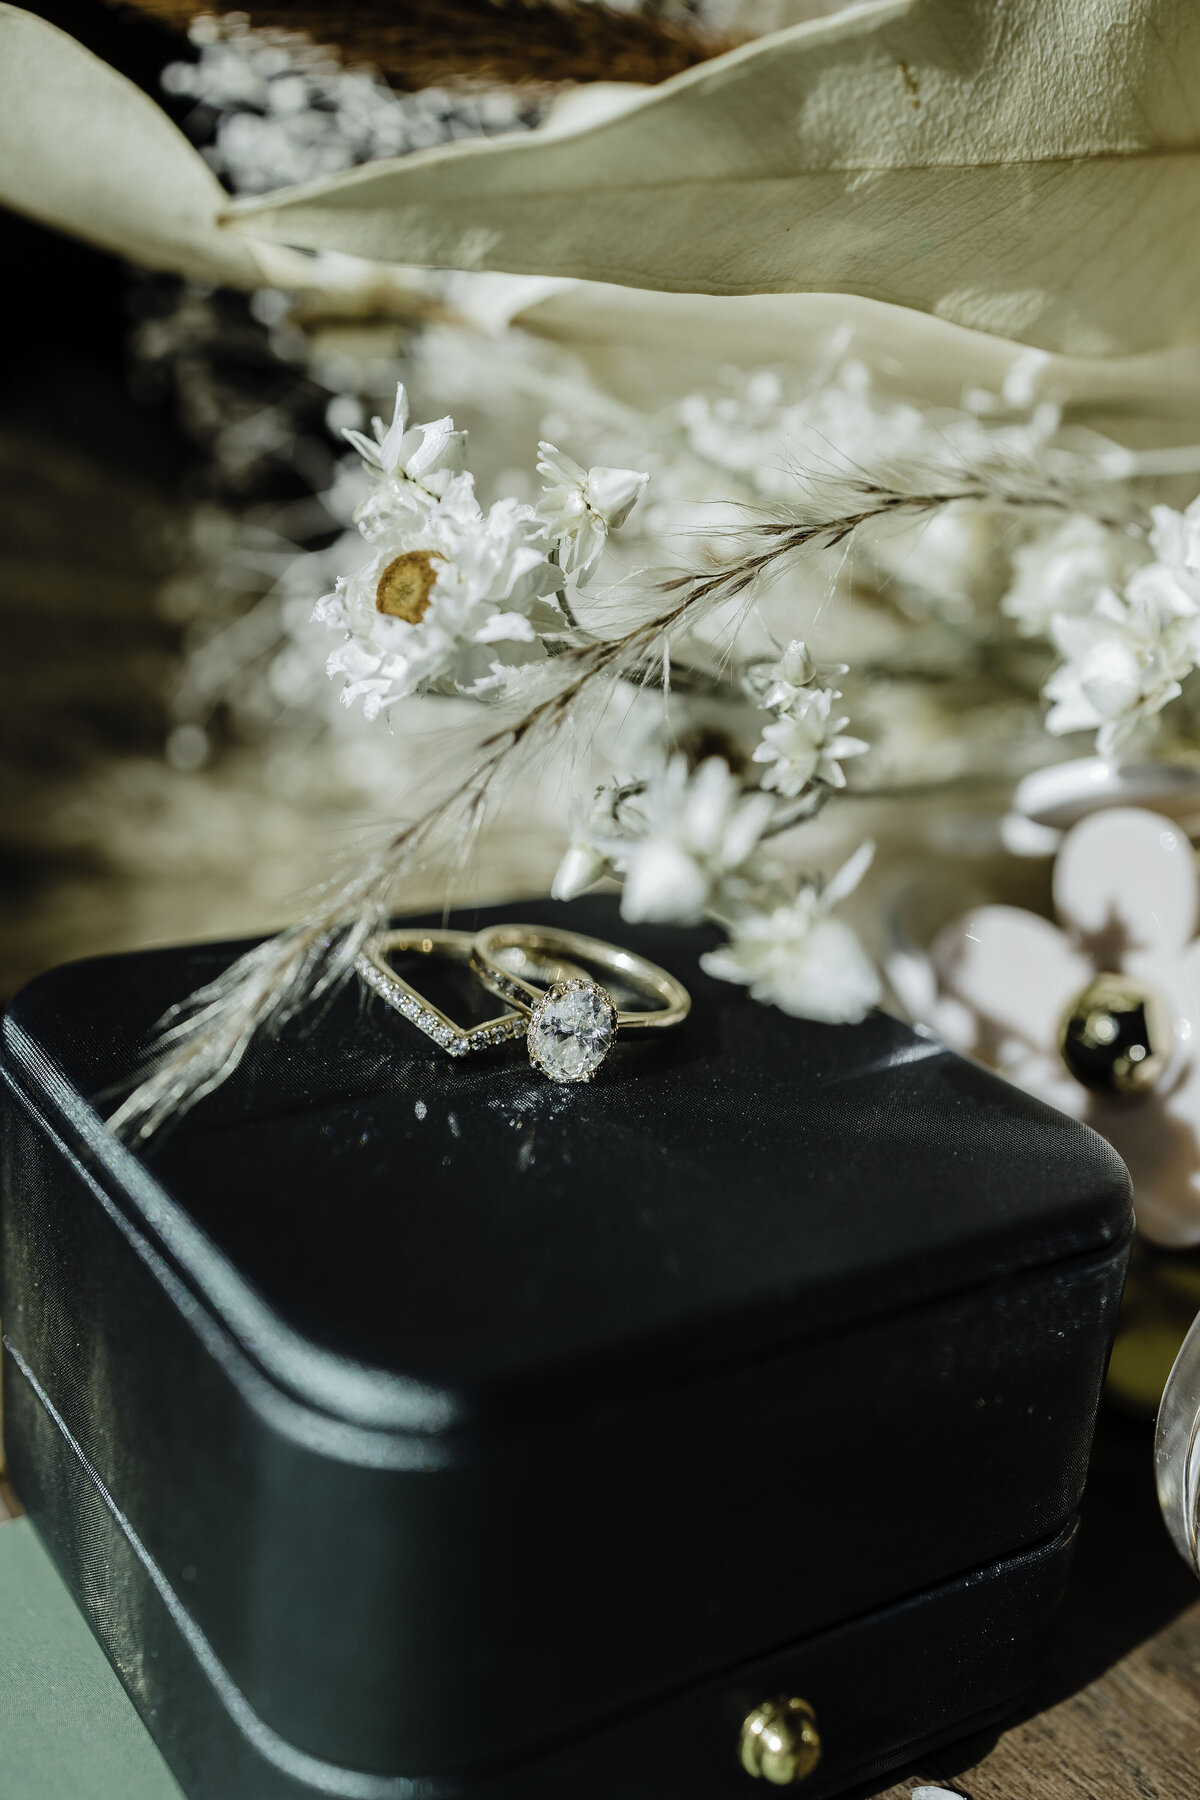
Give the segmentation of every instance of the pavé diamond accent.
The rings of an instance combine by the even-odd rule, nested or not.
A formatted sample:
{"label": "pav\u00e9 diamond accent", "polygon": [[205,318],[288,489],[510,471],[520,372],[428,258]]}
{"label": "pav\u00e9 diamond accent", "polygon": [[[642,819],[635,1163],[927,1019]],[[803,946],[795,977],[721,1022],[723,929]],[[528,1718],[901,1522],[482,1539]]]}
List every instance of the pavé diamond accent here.
{"label": "pav\u00e9 diamond accent", "polygon": [[469,1049],[485,1049],[521,1036],[525,1035],[526,1025],[525,1020],[500,1020],[493,1023],[473,1028],[469,1036]]}
{"label": "pav\u00e9 diamond accent", "polygon": [[368,956],[359,956],[356,965],[360,977],[369,988],[453,1057],[462,1057],[475,1050],[482,1050],[526,1035],[527,1025],[523,1018],[505,1018],[467,1029],[455,1025],[423,1004],[416,996],[397,982],[389,979]]}
{"label": "pav\u00e9 diamond accent", "polygon": [[528,1024],[529,1060],[551,1079],[562,1082],[590,1081],[612,1046],[616,1033],[616,1009],[604,988],[588,980],[576,980],[552,986],[533,1013]]}

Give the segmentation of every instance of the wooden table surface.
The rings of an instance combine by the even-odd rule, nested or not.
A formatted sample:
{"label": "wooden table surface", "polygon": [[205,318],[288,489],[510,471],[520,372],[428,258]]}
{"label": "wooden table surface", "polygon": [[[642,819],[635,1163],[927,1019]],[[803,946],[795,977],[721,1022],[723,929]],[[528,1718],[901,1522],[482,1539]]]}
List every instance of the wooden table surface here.
{"label": "wooden table surface", "polygon": [[[1028,1706],[1011,1723],[935,1754],[888,1785],[861,1790],[853,1800],[907,1800],[914,1787],[927,1782],[975,1800],[1200,1800],[1200,1587],[1175,1554],[1159,1517],[1153,1486],[1150,1427],[1107,1412],[1098,1431],[1080,1546],[1064,1613],[1059,1653]],[[20,1511],[11,1489],[0,1477],[0,1521]]]}

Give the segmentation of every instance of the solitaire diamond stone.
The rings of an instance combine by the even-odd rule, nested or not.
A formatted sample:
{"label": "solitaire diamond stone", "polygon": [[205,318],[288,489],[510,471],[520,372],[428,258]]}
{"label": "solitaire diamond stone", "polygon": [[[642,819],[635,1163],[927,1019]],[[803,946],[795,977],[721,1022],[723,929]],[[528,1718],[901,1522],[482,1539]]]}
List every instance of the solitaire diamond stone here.
{"label": "solitaire diamond stone", "polygon": [[530,1059],[551,1079],[563,1082],[589,1081],[612,1047],[616,1026],[615,1010],[607,994],[595,983],[576,981],[551,988],[529,1021],[528,1038]]}

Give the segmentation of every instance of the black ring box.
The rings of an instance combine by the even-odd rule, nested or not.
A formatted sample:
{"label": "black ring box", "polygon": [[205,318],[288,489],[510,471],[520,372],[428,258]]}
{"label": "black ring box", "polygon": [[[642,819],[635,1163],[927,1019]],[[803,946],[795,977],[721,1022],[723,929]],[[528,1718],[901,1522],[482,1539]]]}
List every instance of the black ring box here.
{"label": "black ring box", "polygon": [[192,947],[91,960],[41,976],[7,1012],[3,1275],[6,1445],[17,1489],[82,1609],[191,1800],[680,1800],[733,1800],[757,1791],[737,1752],[742,1721],[760,1701],[795,1694],[815,1708],[824,1755],[802,1790],[819,1800],[1010,1709],[1037,1674],[1066,1572],[1131,1231],[1128,1175],[1101,1138],[879,1012],[857,1028],[795,1021],[698,971],[711,932],[630,927],[602,900],[514,905],[451,918],[461,928],[503,918],[562,924],[629,944],[684,978],[696,1004],[684,1028],[620,1045],[593,1085],[557,1086],[529,1068],[522,1046],[453,1060],[380,1002],[348,989],[248,1061],[187,1119],[135,1154],[100,1123],[155,1020],[245,946]]}

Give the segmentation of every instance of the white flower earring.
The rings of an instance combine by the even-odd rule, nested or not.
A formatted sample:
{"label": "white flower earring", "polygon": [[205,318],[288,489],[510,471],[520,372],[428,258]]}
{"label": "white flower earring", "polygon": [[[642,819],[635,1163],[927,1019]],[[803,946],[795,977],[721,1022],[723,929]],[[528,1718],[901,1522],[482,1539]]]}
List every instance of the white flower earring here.
{"label": "white flower earring", "polygon": [[1150,1240],[1175,1247],[1200,1243],[1200,882],[1192,846],[1180,828],[1158,814],[1116,807],[1085,819],[1066,834],[1054,866],[1053,896],[1061,926],[1017,907],[985,904],[941,930],[929,953],[937,990],[928,1021],[952,1046],[992,1065],[1017,1084],[1084,1120],[1112,1142],[1133,1174],[1139,1227]]}

